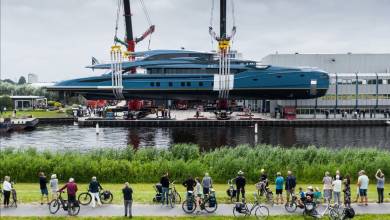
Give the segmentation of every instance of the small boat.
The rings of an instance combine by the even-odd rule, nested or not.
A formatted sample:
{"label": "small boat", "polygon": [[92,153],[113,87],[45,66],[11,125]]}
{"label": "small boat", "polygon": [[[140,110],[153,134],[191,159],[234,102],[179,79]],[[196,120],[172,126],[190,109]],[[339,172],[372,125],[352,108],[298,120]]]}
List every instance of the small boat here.
{"label": "small boat", "polygon": [[35,129],[39,121],[37,118],[14,118],[16,119],[11,119],[11,129],[15,131],[27,130],[31,130]]}

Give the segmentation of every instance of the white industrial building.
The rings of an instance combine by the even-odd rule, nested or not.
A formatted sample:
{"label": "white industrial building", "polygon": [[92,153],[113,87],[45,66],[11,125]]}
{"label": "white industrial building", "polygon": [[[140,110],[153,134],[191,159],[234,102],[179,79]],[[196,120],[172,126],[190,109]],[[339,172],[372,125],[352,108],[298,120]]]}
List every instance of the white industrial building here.
{"label": "white industrial building", "polygon": [[[330,82],[329,89],[326,95],[320,98],[305,100],[285,100],[271,101],[269,105],[269,111],[273,112],[287,107],[291,107],[295,108],[297,114],[306,114],[323,115],[325,112],[338,117],[341,112],[346,112],[350,114],[356,113],[367,114],[371,117],[384,117],[384,113],[389,112],[390,104],[390,54],[354,54],[350,53],[344,54],[297,54],[272,54],[267,56],[262,59],[262,64],[279,66],[300,67],[317,67],[328,72],[330,76]],[[268,102],[259,102],[259,108],[264,108],[264,104]]]}

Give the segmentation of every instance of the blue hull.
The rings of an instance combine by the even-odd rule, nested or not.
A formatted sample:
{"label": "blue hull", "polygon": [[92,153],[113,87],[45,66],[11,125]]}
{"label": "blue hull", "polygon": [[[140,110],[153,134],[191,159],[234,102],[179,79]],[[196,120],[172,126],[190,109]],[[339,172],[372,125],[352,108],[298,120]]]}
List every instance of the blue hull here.
{"label": "blue hull", "polygon": [[[329,78],[328,74],[322,71],[311,69],[286,68],[270,66],[264,69],[250,69],[234,74],[234,81],[229,92],[229,98],[234,99],[306,99],[324,96],[329,86]],[[123,75],[123,96],[127,99],[152,99],[213,100],[218,99],[219,92],[215,88],[215,75],[211,74],[195,74],[137,74]],[[47,89],[53,91],[65,91],[76,94],[80,94],[84,96],[88,99],[116,99],[112,90],[111,74],[107,75],[70,80],[61,82]],[[315,86],[313,89],[313,82],[315,82]]]}

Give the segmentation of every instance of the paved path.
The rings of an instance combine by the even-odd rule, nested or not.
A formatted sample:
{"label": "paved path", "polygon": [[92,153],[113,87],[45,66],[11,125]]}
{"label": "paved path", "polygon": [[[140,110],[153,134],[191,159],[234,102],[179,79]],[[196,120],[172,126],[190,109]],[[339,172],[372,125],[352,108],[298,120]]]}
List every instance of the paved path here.
{"label": "paved path", "polygon": [[[174,208],[157,205],[133,204],[133,216],[183,216],[188,215],[183,212],[182,207],[178,205]],[[20,204],[17,208],[9,208],[5,209],[1,206],[0,212],[0,216],[50,216],[50,214],[47,205]],[[123,207],[120,205],[105,205],[94,209],[89,206],[82,206],[79,215],[82,216],[123,216]],[[373,203],[366,206],[360,206],[354,205],[354,207],[356,214],[390,214],[390,203],[380,204]],[[197,214],[192,215],[199,215],[203,216],[208,215],[232,215],[233,204],[220,204],[215,214],[208,214],[203,211]],[[285,211],[284,206],[276,205],[270,208],[270,215],[285,215],[290,214]],[[61,210],[55,215],[62,216],[67,215],[67,212]],[[301,214],[302,210],[298,209],[295,214]],[[320,207],[321,212],[325,207]]]}

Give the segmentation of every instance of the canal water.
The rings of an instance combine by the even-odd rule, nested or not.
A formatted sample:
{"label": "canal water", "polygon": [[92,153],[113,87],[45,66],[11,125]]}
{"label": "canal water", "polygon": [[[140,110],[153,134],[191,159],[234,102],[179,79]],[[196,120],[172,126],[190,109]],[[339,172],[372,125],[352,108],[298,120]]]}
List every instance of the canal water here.
{"label": "canal water", "polygon": [[207,150],[218,147],[229,146],[235,146],[243,144],[255,145],[256,143],[261,144],[279,145],[285,147],[303,147],[311,145],[322,146],[332,148],[339,148],[347,146],[354,147],[373,147],[390,149],[390,127],[259,127],[258,135],[254,135],[254,127],[230,127],[170,128],[151,128],[147,127],[139,128],[100,128],[100,134],[96,135],[96,128],[82,128],[72,125],[53,126],[45,125],[40,125],[35,131],[15,132],[5,135],[0,136],[0,144],[1,148],[9,147],[16,148],[24,148],[33,147],[39,150],[61,151],[66,150],[75,150],[83,152],[89,151],[94,149],[109,148],[123,148],[131,144],[135,148],[154,146],[158,148],[165,148],[177,143],[193,143],[199,145],[202,150]]}

